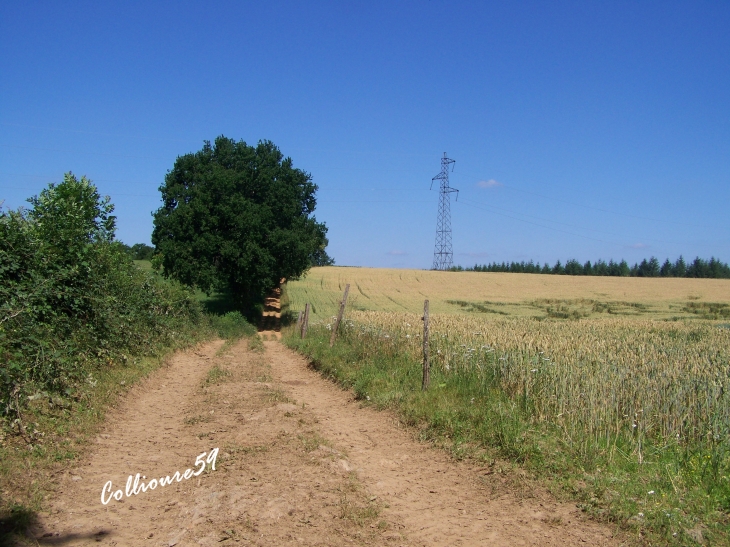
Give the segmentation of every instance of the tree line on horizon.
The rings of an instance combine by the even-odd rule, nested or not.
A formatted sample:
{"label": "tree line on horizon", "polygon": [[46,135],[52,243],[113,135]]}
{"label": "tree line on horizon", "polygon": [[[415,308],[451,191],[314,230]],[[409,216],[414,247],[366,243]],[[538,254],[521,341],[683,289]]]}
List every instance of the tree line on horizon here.
{"label": "tree line on horizon", "polygon": [[631,266],[624,260],[617,262],[610,260],[606,262],[600,259],[594,263],[587,261],[582,264],[574,259],[570,259],[563,265],[559,259],[552,267],[547,262],[541,265],[532,261],[526,262],[494,262],[482,265],[477,264],[472,267],[453,266],[450,271],[497,272],[587,276],[656,277],[704,278],[730,279],[730,265],[712,257],[708,261],[698,257],[688,264],[681,255],[673,264],[667,258],[662,265],[657,258],[652,256],[649,260],[645,259]]}

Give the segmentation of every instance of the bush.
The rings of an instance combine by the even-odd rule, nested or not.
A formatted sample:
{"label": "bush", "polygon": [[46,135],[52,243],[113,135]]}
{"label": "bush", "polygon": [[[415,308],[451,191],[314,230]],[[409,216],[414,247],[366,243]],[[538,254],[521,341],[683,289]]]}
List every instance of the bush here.
{"label": "bush", "polygon": [[240,312],[236,311],[232,311],[220,316],[211,316],[210,320],[213,328],[217,335],[222,338],[227,339],[237,338],[243,336],[252,336],[256,334],[256,328],[248,322]]}
{"label": "bush", "polygon": [[136,267],[122,245],[113,241],[115,225],[110,199],[100,197],[94,185],[84,177],[80,181],[69,172],[59,185],[52,184],[37,196],[28,200],[34,206],[32,210],[0,211],[0,361],[0,416],[13,416],[19,414],[24,394],[40,390],[72,395],[78,382],[85,381],[95,368],[129,360],[132,356],[156,351],[188,336],[208,324],[192,291],[177,283],[169,282]]}

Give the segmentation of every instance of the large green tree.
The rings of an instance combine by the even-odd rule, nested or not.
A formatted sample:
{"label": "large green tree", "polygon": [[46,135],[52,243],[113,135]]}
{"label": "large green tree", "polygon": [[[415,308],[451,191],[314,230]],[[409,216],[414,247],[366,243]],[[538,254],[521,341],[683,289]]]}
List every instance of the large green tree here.
{"label": "large green tree", "polygon": [[256,147],[221,136],[211,145],[207,140],[200,151],[178,157],[160,189],[164,203],[155,214],[152,241],[159,253],[165,275],[206,291],[227,290],[244,306],[260,302],[268,291],[277,286],[282,278],[296,278],[305,272],[316,255],[322,252],[327,243],[325,225],[314,218],[316,186],[308,173],[293,167],[291,158],[285,158],[271,141],[260,141]]}

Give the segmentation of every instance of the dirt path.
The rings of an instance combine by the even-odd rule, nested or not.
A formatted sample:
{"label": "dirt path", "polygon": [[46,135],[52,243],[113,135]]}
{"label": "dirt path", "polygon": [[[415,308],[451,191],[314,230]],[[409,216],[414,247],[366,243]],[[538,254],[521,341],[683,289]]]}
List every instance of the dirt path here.
{"label": "dirt path", "polygon": [[[84,461],[60,478],[58,490],[33,532],[39,545],[191,546],[196,545],[418,545],[615,545],[609,530],[583,519],[574,506],[554,503],[547,496],[523,497],[509,492],[500,476],[451,461],[444,453],[417,443],[389,414],[362,407],[346,393],[310,369],[304,360],[275,341],[265,342],[265,350],[250,349],[246,340],[227,348],[219,341],[176,356],[169,365],[135,387],[109,418],[105,429]],[[114,489],[124,490],[128,475],[139,473],[151,480],[194,468],[195,456],[219,447],[215,471],[208,468],[200,476],[151,490],[101,504],[102,487],[111,479]]]}
{"label": "dirt path", "polygon": [[259,336],[266,340],[270,338],[279,340],[281,337],[281,306],[280,302],[281,288],[275,288],[272,292],[264,301],[264,308],[258,330]]}
{"label": "dirt path", "polygon": [[429,448],[418,442],[390,414],[363,407],[352,397],[310,369],[304,359],[277,343],[267,343],[274,372],[288,388],[295,399],[304,401],[318,419],[324,436],[334,441],[334,445],[347,455],[343,465],[353,470],[370,492],[389,507],[384,514],[410,545],[611,545],[613,536],[606,528],[585,520],[574,505],[558,504],[548,496],[534,497],[536,492],[508,492],[505,486],[506,479],[492,474],[490,470],[463,463],[458,463],[439,450]]}

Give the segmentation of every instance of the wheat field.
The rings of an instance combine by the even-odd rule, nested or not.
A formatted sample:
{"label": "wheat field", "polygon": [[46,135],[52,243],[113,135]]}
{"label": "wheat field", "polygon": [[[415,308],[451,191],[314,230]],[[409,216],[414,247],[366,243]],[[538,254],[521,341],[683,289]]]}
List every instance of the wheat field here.
{"label": "wheat field", "polygon": [[313,305],[311,323],[329,325],[346,284],[350,284],[346,329],[349,335],[368,339],[374,348],[396,344],[418,358],[422,352],[421,331],[424,300],[429,298],[432,330],[430,346],[436,368],[446,376],[464,373],[496,377],[504,392],[530,401],[534,420],[551,423],[598,440],[626,433],[635,434],[638,443],[643,436],[700,440],[709,431],[724,435],[730,433],[730,390],[725,389],[730,379],[730,280],[695,279],[582,277],[505,273],[451,272],[333,267],[314,268],[305,279],[287,284],[291,310],[302,309],[306,301]]}
{"label": "wheat field", "polygon": [[[726,389],[730,376],[730,327],[706,321],[663,321],[617,317],[594,319],[537,321],[527,317],[485,319],[477,316],[437,314],[431,317],[430,340],[432,363],[443,377],[461,375],[497,381],[506,393],[529,405],[534,420],[556,424],[571,434],[589,435],[595,440],[609,439],[622,434],[634,435],[638,443],[644,437],[698,441],[710,431],[725,438],[730,432],[730,391]],[[365,338],[373,348],[396,345],[418,359],[422,354],[422,322],[419,314],[385,312],[350,312],[346,328],[349,336]]]}
{"label": "wheat field", "polygon": [[303,310],[306,302],[313,304],[313,318],[322,318],[334,313],[346,284],[351,284],[347,308],[354,310],[421,313],[425,299],[429,299],[432,314],[480,314],[486,316],[580,317],[635,316],[661,318],[706,316],[710,313],[722,317],[716,310],[730,309],[730,280],[714,279],[599,277],[505,273],[459,272],[341,267],[313,267],[304,278],[287,284],[291,310]]}
{"label": "wheat field", "polygon": [[[548,476],[558,468],[588,501],[582,506],[615,522],[644,523],[662,537],[684,545],[684,531],[701,522],[714,530],[720,543],[730,536],[726,515],[730,502],[730,280],[696,279],[582,277],[505,273],[457,272],[330,267],[312,269],[306,278],[286,284],[290,316],[309,302],[313,308],[306,340],[290,334],[290,344],[313,356],[326,373],[354,387],[359,397],[383,406],[402,406],[404,419],[418,421],[460,446],[474,443],[496,449],[503,457],[543,462]],[[431,388],[422,393],[420,383],[423,352],[423,300],[430,301],[430,336]],[[329,349],[329,338],[343,289],[350,283],[347,311],[337,344]]]}

